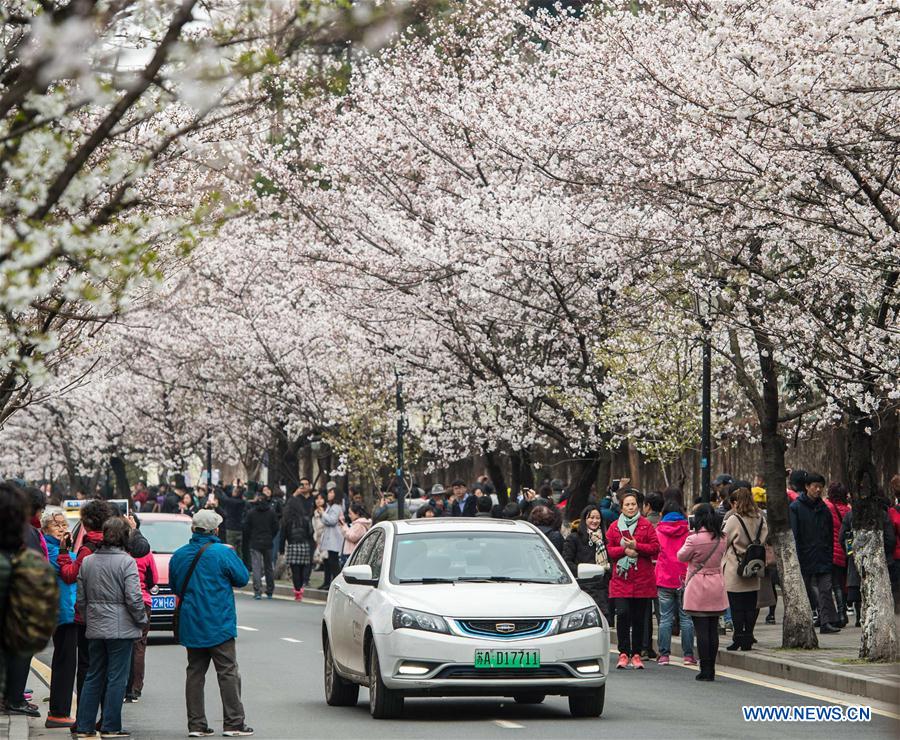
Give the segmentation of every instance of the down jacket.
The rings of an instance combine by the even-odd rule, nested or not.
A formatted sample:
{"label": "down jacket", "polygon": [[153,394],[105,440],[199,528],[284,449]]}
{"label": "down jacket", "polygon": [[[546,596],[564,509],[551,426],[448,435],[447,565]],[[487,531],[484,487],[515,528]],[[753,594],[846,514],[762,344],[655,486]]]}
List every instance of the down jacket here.
{"label": "down jacket", "polygon": [[789,506],[791,527],[794,535],[801,572],[805,576],[831,572],[833,556],[833,522],[831,512],[821,498],[812,499],[804,492]]}
{"label": "down jacket", "polygon": [[844,518],[850,510],[850,506],[847,504],[826,500],[825,502],[831,513],[832,518],[833,538],[832,559],[833,565],[844,568],[847,564],[847,558],[840,540],[840,531]]}
{"label": "down jacket", "polygon": [[660,547],[655,528],[645,517],[641,516],[633,532],[638,556],[636,565],[623,576],[617,572],[616,562],[625,555],[625,548],[621,545],[622,537],[617,520],[611,524],[607,532],[607,550],[612,568],[609,589],[609,598],[657,598],[657,588],[653,558],[659,553]]}
{"label": "down jacket", "polygon": [[132,556],[119,547],[103,547],[84,560],[79,570],[77,582],[77,607],[80,614],[85,615],[86,637],[90,639],[136,639],[142,636],[142,627],[147,621],[136,563]]}

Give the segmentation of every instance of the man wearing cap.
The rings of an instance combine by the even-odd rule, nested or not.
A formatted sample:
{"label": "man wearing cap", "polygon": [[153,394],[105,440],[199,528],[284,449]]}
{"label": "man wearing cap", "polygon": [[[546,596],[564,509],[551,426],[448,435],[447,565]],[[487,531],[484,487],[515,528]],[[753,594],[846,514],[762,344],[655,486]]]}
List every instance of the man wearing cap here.
{"label": "man wearing cap", "polygon": [[241,682],[236,655],[237,624],[233,588],[245,586],[249,579],[248,570],[234,550],[220,541],[214,534],[223,520],[215,511],[204,509],[192,516],[192,539],[173,554],[169,567],[169,579],[173,590],[180,600],[178,628],[178,641],[187,648],[186,699],[189,737],[202,737],[216,734],[207,724],[204,697],[205,677],[211,660],[215,666],[223,709],[225,737],[253,735],[253,730],[246,725],[244,710],[241,700]]}

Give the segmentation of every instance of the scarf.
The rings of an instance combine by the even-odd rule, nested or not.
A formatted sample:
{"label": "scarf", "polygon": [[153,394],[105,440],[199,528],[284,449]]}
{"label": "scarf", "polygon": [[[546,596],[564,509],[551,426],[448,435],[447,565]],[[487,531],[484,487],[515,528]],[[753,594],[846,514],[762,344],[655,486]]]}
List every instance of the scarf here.
{"label": "scarf", "polygon": [[[620,533],[624,534],[625,530],[632,536],[640,518],[640,513],[636,513],[633,518],[627,518],[624,514],[620,514],[617,522]],[[623,578],[627,578],[628,571],[636,566],[638,558],[625,555],[618,559],[616,565],[616,571],[619,576]]]}
{"label": "scarf", "polygon": [[595,563],[603,567],[608,571],[610,567],[608,555],[601,526],[593,531],[588,530],[588,541],[595,549]]}

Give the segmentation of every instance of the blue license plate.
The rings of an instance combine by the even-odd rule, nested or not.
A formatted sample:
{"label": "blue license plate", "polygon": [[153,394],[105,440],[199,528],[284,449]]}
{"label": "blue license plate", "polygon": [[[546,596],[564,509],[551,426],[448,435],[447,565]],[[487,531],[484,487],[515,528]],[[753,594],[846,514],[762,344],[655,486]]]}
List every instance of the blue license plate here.
{"label": "blue license plate", "polygon": [[152,610],[175,610],[176,598],[174,595],[164,595],[162,596],[152,596],[152,601],[151,606]]}

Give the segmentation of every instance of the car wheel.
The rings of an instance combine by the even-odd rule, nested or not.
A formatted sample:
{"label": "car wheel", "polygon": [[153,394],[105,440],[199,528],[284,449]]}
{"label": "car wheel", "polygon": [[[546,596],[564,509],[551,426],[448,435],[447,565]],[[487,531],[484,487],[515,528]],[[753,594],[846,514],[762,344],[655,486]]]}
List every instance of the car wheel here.
{"label": "car wheel", "polygon": [[531,693],[527,693],[523,694],[518,694],[514,696],[514,699],[517,704],[539,704],[543,702],[545,698],[545,694]]}
{"label": "car wheel", "polygon": [[602,715],[605,699],[605,685],[589,692],[574,694],[569,696],[569,706],[572,716],[577,717],[598,717]]}
{"label": "car wheel", "polygon": [[331,706],[354,706],[358,703],[359,686],[352,682],[348,681],[339,675],[334,663],[329,641],[325,639],[324,650],[324,680],[326,703]]}
{"label": "car wheel", "polygon": [[369,700],[371,716],[376,719],[390,719],[398,717],[402,714],[404,703],[404,696],[398,691],[386,688],[382,680],[377,651],[373,640],[370,645],[369,651]]}

